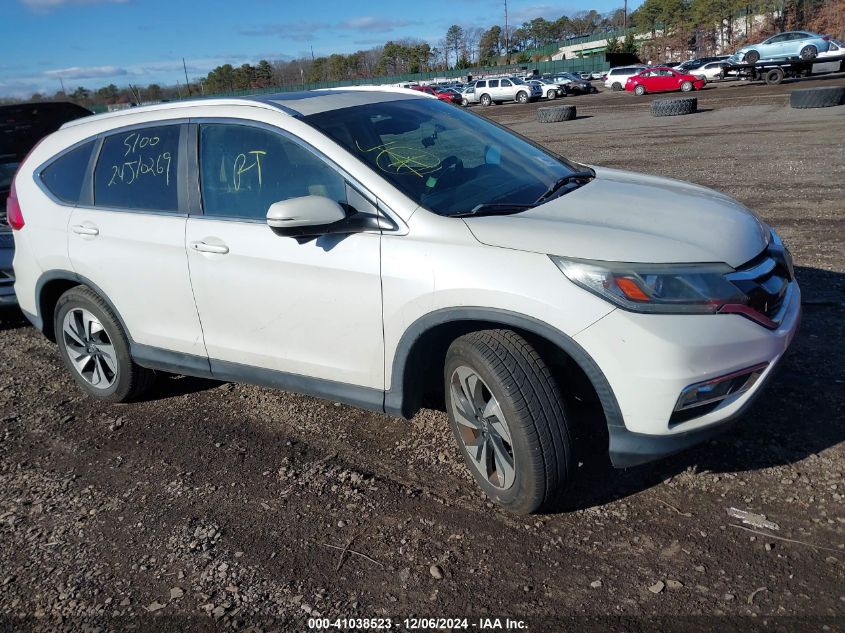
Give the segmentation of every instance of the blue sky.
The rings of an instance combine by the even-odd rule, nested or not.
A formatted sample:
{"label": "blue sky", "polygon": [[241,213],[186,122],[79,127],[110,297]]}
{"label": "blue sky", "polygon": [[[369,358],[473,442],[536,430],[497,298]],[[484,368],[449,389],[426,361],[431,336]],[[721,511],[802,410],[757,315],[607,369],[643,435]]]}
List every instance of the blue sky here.
{"label": "blue sky", "polygon": [[[316,55],[370,48],[392,38],[415,37],[437,43],[450,24],[484,27],[503,22],[503,0],[433,0],[391,1],[319,0],[315,2],[266,0],[0,0],[0,96],[27,96],[36,91],[55,92],[63,79],[68,92],[80,85],[93,89],[113,82],[117,85],[159,83],[167,85],[184,80],[181,57],[186,57],[190,79],[201,76],[217,65],[291,58],[309,54],[312,45]],[[508,0],[512,25],[536,17],[552,18],[594,8],[603,13],[622,6],[622,0],[569,0],[568,4],[543,3],[539,0]],[[629,0],[629,11],[639,5],[642,0]]]}

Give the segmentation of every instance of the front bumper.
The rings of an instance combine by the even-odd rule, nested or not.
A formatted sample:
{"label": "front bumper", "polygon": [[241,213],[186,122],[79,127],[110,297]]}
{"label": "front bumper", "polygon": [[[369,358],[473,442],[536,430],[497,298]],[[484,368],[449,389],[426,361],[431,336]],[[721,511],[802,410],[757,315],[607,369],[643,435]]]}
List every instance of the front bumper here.
{"label": "front bumper", "polygon": [[[794,281],[790,287],[779,326],[772,331],[742,316],[730,314],[700,315],[650,315],[616,310],[577,335],[575,339],[601,368],[616,398],[622,418],[621,423],[608,425],[610,437],[610,457],[616,467],[626,467],[654,460],[697,444],[725,430],[760,393],[797,332],[800,322],[800,290]],[[702,415],[674,423],[670,421],[680,393],[689,385],[729,374],[764,362],[767,366],[760,379],[747,391],[729,396],[715,406],[704,409]]]}

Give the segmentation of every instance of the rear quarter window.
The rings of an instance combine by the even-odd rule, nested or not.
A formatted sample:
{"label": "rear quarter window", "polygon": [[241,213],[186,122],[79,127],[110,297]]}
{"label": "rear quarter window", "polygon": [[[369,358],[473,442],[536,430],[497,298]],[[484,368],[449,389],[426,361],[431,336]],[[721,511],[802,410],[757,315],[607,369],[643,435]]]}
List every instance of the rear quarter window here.
{"label": "rear quarter window", "polygon": [[70,204],[79,204],[83,185],[94,145],[94,141],[89,141],[61,155],[41,171],[41,181],[50,193],[61,201]]}
{"label": "rear quarter window", "polygon": [[180,131],[179,125],[140,128],[105,137],[94,174],[94,206],[133,210],[178,211],[178,188],[177,167]]}

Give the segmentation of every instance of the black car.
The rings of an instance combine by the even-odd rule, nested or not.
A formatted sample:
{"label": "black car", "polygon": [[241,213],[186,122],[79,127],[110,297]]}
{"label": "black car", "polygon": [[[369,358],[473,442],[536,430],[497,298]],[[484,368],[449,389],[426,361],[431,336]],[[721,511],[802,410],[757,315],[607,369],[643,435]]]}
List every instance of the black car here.
{"label": "black car", "polygon": [[729,58],[729,56],[716,56],[712,57],[705,57],[689,60],[682,63],[676,69],[687,72],[698,69],[708,63],[722,61]]}
{"label": "black car", "polygon": [[17,167],[39,140],[58,129],[66,122],[86,116],[91,116],[92,112],[76,104],[65,102],[43,102],[0,106],[0,306],[16,305],[17,301],[14,292],[14,277],[12,263],[14,252],[14,241],[6,217],[6,202]]}

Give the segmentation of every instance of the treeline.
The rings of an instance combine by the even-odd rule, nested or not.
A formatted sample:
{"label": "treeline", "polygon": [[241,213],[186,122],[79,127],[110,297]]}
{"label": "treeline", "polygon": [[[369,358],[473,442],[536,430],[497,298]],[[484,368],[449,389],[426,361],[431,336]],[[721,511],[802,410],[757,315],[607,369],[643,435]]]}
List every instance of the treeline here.
{"label": "treeline", "polygon": [[630,21],[639,31],[651,35],[641,48],[642,59],[657,59],[685,57],[691,50],[703,55],[726,51],[730,52],[750,41],[758,41],[776,33],[787,30],[809,30],[836,36],[845,36],[845,0],[646,0],[630,17]]}
{"label": "treeline", "polygon": [[[34,93],[27,99],[6,98],[0,99],[0,104],[18,103],[24,101],[31,102],[54,101],[72,101],[80,105],[88,107],[122,104],[153,103],[168,100],[178,99],[188,95],[188,91],[184,85],[166,87],[153,83],[145,87],[135,86],[128,86],[120,88],[113,84],[92,90],[79,86],[69,93],[61,90],[51,93]],[[199,94],[200,87],[198,83],[193,88],[192,94]]]}
{"label": "treeline", "polygon": [[501,63],[539,61],[550,56],[536,51],[570,38],[621,29],[625,23],[624,11],[619,9],[603,15],[594,10],[577,13],[571,16],[564,15],[554,20],[535,18],[515,28],[494,25],[486,29],[453,24],[435,44],[412,38],[387,41],[384,45],[348,54],[341,54],[274,62],[262,61],[257,65],[245,64],[236,68],[228,64],[213,69],[203,81],[206,90],[214,93],[259,89],[270,85],[283,86],[296,84],[364,79],[387,75],[399,75],[496,65]]}

